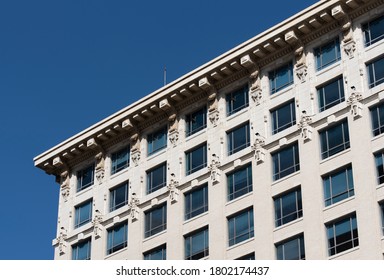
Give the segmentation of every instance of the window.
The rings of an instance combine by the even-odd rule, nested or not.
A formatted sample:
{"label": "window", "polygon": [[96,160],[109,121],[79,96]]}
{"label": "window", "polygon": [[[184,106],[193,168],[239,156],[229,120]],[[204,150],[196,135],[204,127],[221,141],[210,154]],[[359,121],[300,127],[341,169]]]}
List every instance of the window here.
{"label": "window", "polygon": [[249,254],[248,254],[237,259],[235,260],[255,260],[255,253],[253,252]]}
{"label": "window", "polygon": [[279,132],[296,124],[295,106],[294,101],[293,99],[292,101],[272,111],[271,110],[272,122],[272,134],[275,134]]}
{"label": "window", "polygon": [[328,244],[328,250],[329,256],[331,256],[347,250],[358,246],[359,245],[357,224],[356,215],[354,212],[353,214],[349,216],[344,218],[330,223],[326,225],[327,230]]}
{"label": "window", "polygon": [[351,166],[342,169],[322,177],[323,181],[325,202],[325,206],[328,206],[343,200],[349,197],[354,196],[354,186]]}
{"label": "window", "polygon": [[92,200],[90,200],[86,202],[79,205],[75,207],[75,228],[77,228],[88,223],[92,220]]}
{"label": "window", "polygon": [[77,192],[78,192],[91,186],[94,182],[94,164],[92,164],[92,165],[84,169],[77,172]]}
{"label": "window", "polygon": [[290,174],[300,170],[298,143],[290,146],[282,149],[272,154],[273,166],[273,179],[276,180],[280,179]]}
{"label": "window", "polygon": [[186,135],[187,137],[207,127],[207,109],[208,108],[204,107],[203,108],[199,110],[187,115],[186,118]]}
{"label": "window", "polygon": [[159,166],[147,171],[147,194],[149,194],[165,186],[166,186],[166,163],[164,163]]}
{"label": "window", "polygon": [[241,196],[250,192],[252,192],[252,167],[253,166],[249,165],[244,168],[235,171],[230,173],[227,175],[228,199],[229,201]]}
{"label": "window", "polygon": [[376,136],[381,134],[384,133],[384,103],[382,103],[380,104],[375,106],[370,109],[372,122],[373,135]]}
{"label": "window", "polygon": [[343,78],[341,77],[336,80],[334,80],[318,88],[317,89],[319,101],[319,106],[320,112],[321,112],[334,106],[344,101],[345,100],[343,84]]}
{"label": "window", "polygon": [[115,226],[107,231],[107,255],[111,254],[124,248],[127,247],[128,233],[128,222],[126,222]]}
{"label": "window", "polygon": [[282,242],[276,245],[277,259],[278,260],[305,260],[305,254],[304,237],[305,236],[301,235]]}
{"label": "window", "polygon": [[185,242],[185,259],[188,260],[196,260],[201,259],[208,256],[209,254],[209,248],[208,227],[203,229],[195,232],[185,236],[184,238]]}
{"label": "window", "polygon": [[349,137],[348,124],[347,120],[344,121],[329,128],[320,132],[321,150],[321,155],[322,159],[325,159],[340,152],[349,148],[350,146]]}
{"label": "window", "polygon": [[384,182],[384,164],[383,166],[384,158],[384,152],[380,152],[375,155],[375,161],[377,173],[377,176],[378,184],[383,184]]}
{"label": "window", "polygon": [[228,224],[229,242],[229,246],[231,246],[251,238],[254,236],[254,226],[253,213],[253,209],[250,209],[245,211],[228,218]]}
{"label": "window", "polygon": [[372,88],[384,82],[384,57],[382,57],[368,64],[367,63],[368,79],[369,88]]}
{"label": "window", "polygon": [[369,46],[373,44],[382,39],[383,39],[384,35],[384,16],[380,17],[362,25],[362,30],[363,30],[365,46]]}
{"label": "window", "polygon": [[244,108],[248,107],[249,103],[248,89],[248,85],[245,86],[237,90],[226,95],[226,100],[227,116],[229,116],[243,109]]}
{"label": "window", "polygon": [[339,38],[335,38],[335,39],[319,47],[314,49],[314,54],[316,58],[316,69],[317,71],[321,70],[334,63],[340,60],[341,56]]}
{"label": "window", "polygon": [[148,143],[148,155],[151,155],[167,147],[167,127],[163,127],[163,128],[153,133],[148,135],[147,139]]}
{"label": "window", "polygon": [[87,239],[87,240],[80,242],[72,246],[72,260],[90,260],[91,258],[91,239]]}
{"label": "window", "polygon": [[187,220],[208,211],[208,184],[206,183],[201,187],[195,190],[193,190],[185,194],[185,220]]}
{"label": "window", "polygon": [[128,204],[128,182],[126,182],[111,190],[110,191],[110,212],[111,212]]}
{"label": "window", "polygon": [[186,152],[186,175],[189,175],[207,166],[207,146],[208,145],[204,144],[190,151]]}
{"label": "window", "polygon": [[145,213],[145,238],[152,236],[162,231],[166,230],[167,222],[167,208],[166,204],[151,210]]}
{"label": "window", "polygon": [[165,244],[159,247],[149,251],[149,252],[144,253],[144,260],[166,260],[166,246]]}
{"label": "window", "polygon": [[243,125],[232,130],[227,132],[228,150],[228,155],[231,155],[249,146],[250,146],[250,134],[249,123],[247,123]]}
{"label": "window", "polygon": [[303,215],[302,205],[301,190],[299,187],[298,189],[285,193],[275,198],[274,197],[275,219],[275,226],[277,227],[285,224],[295,220],[302,217]]}
{"label": "window", "polygon": [[269,77],[271,94],[273,94],[287,87],[292,84],[293,84],[293,66],[292,62],[289,62],[289,63],[270,72],[269,73]]}
{"label": "window", "polygon": [[384,234],[384,202],[380,202],[379,206],[380,204],[381,219],[382,234]]}
{"label": "window", "polygon": [[111,158],[112,156],[112,161],[111,174],[114,174],[128,167],[129,167],[130,161],[130,148],[128,147],[125,148],[120,150],[114,153],[112,153]]}

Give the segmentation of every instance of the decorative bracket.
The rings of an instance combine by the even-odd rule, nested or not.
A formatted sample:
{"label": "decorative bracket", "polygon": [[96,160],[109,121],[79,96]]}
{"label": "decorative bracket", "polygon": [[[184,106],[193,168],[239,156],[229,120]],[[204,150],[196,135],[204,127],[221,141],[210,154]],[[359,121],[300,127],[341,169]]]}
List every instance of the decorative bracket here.
{"label": "decorative bracket", "polygon": [[60,186],[61,194],[63,197],[65,202],[67,201],[70,193],[70,187],[69,172],[67,171],[65,171],[60,174]]}
{"label": "decorative bracket", "polygon": [[131,136],[130,141],[131,139],[131,157],[133,162],[137,167],[139,164],[139,162],[141,158],[140,143],[139,133],[135,133]]}

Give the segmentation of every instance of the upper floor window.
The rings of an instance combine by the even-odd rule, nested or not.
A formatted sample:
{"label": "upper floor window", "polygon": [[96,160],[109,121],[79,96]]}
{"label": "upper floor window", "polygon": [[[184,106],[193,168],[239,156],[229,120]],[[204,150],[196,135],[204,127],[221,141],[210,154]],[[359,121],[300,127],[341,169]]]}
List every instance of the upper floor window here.
{"label": "upper floor window", "polygon": [[144,260],[166,260],[166,246],[165,244],[157,248],[151,250],[143,254],[144,256]]}
{"label": "upper floor window", "polygon": [[295,107],[294,99],[292,101],[277,108],[271,111],[272,123],[272,134],[275,134],[279,132],[296,124],[296,120]]}
{"label": "upper floor window", "polygon": [[321,152],[321,158],[324,159],[329,157],[349,148],[350,146],[348,126],[347,120],[346,120],[338,124],[332,126],[320,132]]}
{"label": "upper floor window", "polygon": [[92,200],[89,200],[75,207],[75,223],[74,227],[77,228],[85,224],[89,223],[92,219]]}
{"label": "upper floor window", "polygon": [[165,186],[166,186],[166,162],[158,166],[147,171],[147,194],[149,194]]}
{"label": "upper floor window", "polygon": [[110,190],[110,211],[113,211],[124,206],[128,204],[128,182],[126,182]]}
{"label": "upper floor window", "polygon": [[335,39],[319,47],[314,49],[314,54],[316,58],[316,70],[318,71],[340,60],[341,56],[339,38],[335,38]]}
{"label": "upper floor window", "polygon": [[252,167],[253,166],[249,165],[244,168],[235,171],[230,173],[227,175],[228,193],[228,199],[229,201],[248,193],[252,191]]}
{"label": "upper floor window", "polygon": [[190,191],[185,194],[185,220],[187,220],[191,218],[201,214],[207,211],[208,211],[208,187],[207,183],[201,187],[195,190]]}
{"label": "upper floor window", "polygon": [[184,237],[185,247],[185,259],[188,260],[196,260],[201,259],[208,256],[209,254],[209,241],[208,228],[204,228],[189,234]]}
{"label": "upper floor window", "polygon": [[367,23],[362,25],[362,28],[364,36],[364,40],[365,46],[369,46],[384,38],[384,16],[375,19]]}
{"label": "upper floor window", "polygon": [[86,240],[78,243],[72,246],[72,260],[90,260],[91,258],[91,240],[90,238]]}
{"label": "upper floor window", "polygon": [[249,146],[250,146],[250,132],[249,123],[240,126],[227,132],[228,146],[228,154],[231,155]]}
{"label": "upper floor window", "polygon": [[293,84],[293,66],[292,62],[289,62],[289,63],[282,66],[270,72],[269,73],[270,88],[271,94],[273,94]]}
{"label": "upper floor window", "polygon": [[166,230],[167,226],[167,207],[165,203],[161,206],[150,210],[145,213],[145,238],[149,237],[165,230]]}
{"label": "upper floor window", "polygon": [[274,198],[275,214],[275,226],[277,227],[295,220],[303,216],[302,203],[301,192],[301,188],[285,193]]}
{"label": "upper floor window", "polygon": [[300,235],[295,237],[276,244],[277,260],[305,260],[305,252],[304,239],[304,235],[302,234]]}
{"label": "upper floor window", "polygon": [[317,88],[317,90],[319,101],[319,106],[320,112],[321,112],[334,106],[344,101],[345,100],[343,82],[343,78],[341,77],[328,83],[322,86]]}
{"label": "upper floor window", "polygon": [[356,218],[356,214],[354,213],[346,217],[332,222],[331,222],[326,225],[327,230],[328,244],[328,250],[329,256],[331,256],[347,250],[358,246],[359,244],[358,235],[358,231]]}
{"label": "upper floor window", "polygon": [[226,100],[227,116],[229,116],[249,106],[248,85],[247,85],[243,87],[226,95]]}
{"label": "upper floor window", "polygon": [[377,175],[378,184],[383,184],[384,182],[384,152],[380,152],[375,155],[375,163],[376,167]]}
{"label": "upper floor window", "polygon": [[237,260],[255,260],[255,254],[253,251],[252,253],[242,256],[236,259]]}
{"label": "upper floor window", "polygon": [[153,133],[149,134],[147,138],[148,144],[148,155],[151,155],[167,147],[167,128],[166,126],[158,130]]}
{"label": "upper floor window", "polygon": [[186,135],[187,137],[197,132],[206,128],[207,124],[207,109],[208,108],[204,107],[203,108],[190,114],[186,115]]}
{"label": "upper floor window", "polygon": [[381,134],[384,133],[384,103],[382,103],[375,106],[370,109],[371,115],[372,127],[373,131],[373,135],[376,136]]}
{"label": "upper floor window", "polygon": [[298,144],[296,143],[288,147],[282,149],[272,154],[273,166],[273,180],[277,180],[282,178],[290,174],[300,170],[299,153]]}
{"label": "upper floor window", "polygon": [[127,247],[128,235],[128,224],[129,223],[126,222],[119,224],[107,230],[107,255],[111,254],[126,247]]}
{"label": "upper floor window", "polygon": [[112,153],[111,158],[112,158],[111,174],[114,174],[128,167],[129,167],[130,161],[130,148],[128,147],[126,147],[114,153]]}
{"label": "upper floor window", "polygon": [[384,83],[384,56],[380,58],[375,60],[367,64],[368,76],[368,80],[369,88],[372,88],[379,85],[379,84]]}
{"label": "upper floor window", "polygon": [[95,167],[93,163],[92,165],[88,166],[88,167],[77,172],[77,192],[78,192],[89,187],[93,185],[94,181],[94,171]]}
{"label": "upper floor window", "polygon": [[190,151],[186,152],[186,174],[189,175],[207,166],[207,146],[208,145],[204,144]]}
{"label": "upper floor window", "polygon": [[382,234],[384,234],[384,202],[380,202],[379,207],[380,205],[381,219],[381,224],[382,230]]}
{"label": "upper floor window", "polygon": [[252,208],[245,211],[236,214],[228,218],[228,230],[229,236],[228,240],[229,242],[229,246],[232,246],[236,244],[251,238],[254,237],[254,227],[253,210]]}
{"label": "upper floor window", "polygon": [[325,206],[328,206],[343,200],[354,195],[354,186],[353,181],[352,170],[351,165],[347,167],[342,169],[331,173],[322,177],[323,179],[324,192],[325,202]]}

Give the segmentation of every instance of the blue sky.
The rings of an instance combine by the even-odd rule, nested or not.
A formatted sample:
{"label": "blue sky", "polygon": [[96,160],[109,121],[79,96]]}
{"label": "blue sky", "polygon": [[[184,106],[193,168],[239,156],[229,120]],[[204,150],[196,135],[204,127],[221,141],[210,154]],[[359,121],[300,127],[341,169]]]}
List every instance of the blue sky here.
{"label": "blue sky", "polygon": [[1,154],[0,173],[0,259],[53,259],[52,241],[56,234],[57,211],[59,187],[55,182],[55,178],[34,167],[33,162],[34,157],[124,107],[163,86],[163,68],[167,67],[167,82],[172,81],[318,1],[312,0],[290,1],[283,0],[271,1],[241,0],[229,1],[197,0],[193,1],[83,0],[13,0],[0,2],[0,150]]}

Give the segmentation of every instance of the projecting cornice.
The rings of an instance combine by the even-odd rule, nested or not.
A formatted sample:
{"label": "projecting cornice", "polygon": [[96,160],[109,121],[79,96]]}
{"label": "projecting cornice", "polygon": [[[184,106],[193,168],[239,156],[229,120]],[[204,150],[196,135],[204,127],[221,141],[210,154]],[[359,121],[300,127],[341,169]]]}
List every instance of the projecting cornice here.
{"label": "projecting cornice", "polygon": [[[249,40],[165,86],[109,117],[38,156],[34,159],[35,165],[50,174],[59,176],[64,169],[71,169],[73,165],[88,157],[94,156],[95,151],[86,145],[88,140],[93,139],[100,145],[107,148],[123,139],[128,139],[150,126],[168,119],[170,112],[176,113],[191,104],[205,98],[208,103],[211,89],[219,90],[237,80],[248,77],[253,88],[258,86],[260,72],[263,67],[280,58],[292,55],[298,76],[305,81],[305,54],[303,50],[306,45],[327,33],[336,30],[343,32],[345,38],[348,31],[348,23],[359,16],[372,10],[383,4],[384,0],[324,0],[317,3]],[[59,165],[57,161],[65,163]]]}

